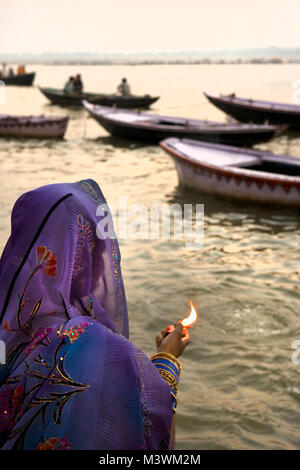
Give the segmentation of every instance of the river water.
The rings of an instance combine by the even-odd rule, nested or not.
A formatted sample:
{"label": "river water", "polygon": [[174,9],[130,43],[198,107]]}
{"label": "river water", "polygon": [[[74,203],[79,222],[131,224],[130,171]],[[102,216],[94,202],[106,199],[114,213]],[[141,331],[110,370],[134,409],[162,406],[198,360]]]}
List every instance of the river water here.
{"label": "river water", "polygon": [[[187,250],[184,240],[120,240],[123,273],[130,316],[131,340],[149,354],[153,354],[155,335],[170,322],[180,319],[188,312],[188,299],[192,298],[200,313],[200,319],[191,332],[191,342],[181,359],[183,370],[178,397],[178,409],[176,417],[176,443],[178,449],[300,449],[300,366],[292,362],[292,342],[300,338],[299,316],[300,298],[300,211],[236,203],[198,194],[178,187],[177,176],[171,159],[157,146],[143,146],[134,142],[112,138],[82,110],[69,110],[49,105],[37,88],[6,87],[6,104],[0,106],[0,113],[70,115],[69,125],[64,141],[20,141],[3,138],[0,143],[1,172],[0,177],[0,245],[2,250],[9,234],[11,207],[21,193],[42,185],[57,182],[71,182],[91,177],[99,183],[108,202],[117,206],[119,195],[128,197],[128,204],[141,202],[149,208],[152,204],[201,203],[205,205],[205,241],[202,249]],[[158,66],[34,66],[37,85],[61,87],[69,76],[81,72],[86,91],[112,92],[125,75],[135,93],[160,95],[161,99],[153,107],[155,112],[179,116],[225,120],[224,115],[207,102],[202,94],[202,90],[219,93],[235,92],[241,96],[291,102],[294,82],[300,78],[299,65],[230,65]],[[292,139],[285,136],[257,147],[300,157],[300,136]]]}

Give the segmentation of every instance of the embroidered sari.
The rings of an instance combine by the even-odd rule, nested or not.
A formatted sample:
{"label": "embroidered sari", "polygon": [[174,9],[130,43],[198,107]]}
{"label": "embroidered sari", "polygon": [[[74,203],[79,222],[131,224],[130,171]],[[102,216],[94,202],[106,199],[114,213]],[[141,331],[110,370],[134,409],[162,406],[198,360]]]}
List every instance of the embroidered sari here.
{"label": "embroidered sari", "polygon": [[[35,449],[39,450],[88,449],[151,449],[156,450],[169,448],[172,413],[169,387],[143,352],[129,341],[128,318],[125,295],[120,266],[120,254],[117,240],[111,235],[113,230],[109,212],[101,191],[95,181],[87,180],[72,184],[55,184],[39,188],[20,197],[13,208],[11,235],[3,252],[0,263],[0,339],[6,343],[6,363],[0,366],[0,449]],[[105,236],[108,228],[111,236]],[[100,221],[106,222],[99,228]]]}

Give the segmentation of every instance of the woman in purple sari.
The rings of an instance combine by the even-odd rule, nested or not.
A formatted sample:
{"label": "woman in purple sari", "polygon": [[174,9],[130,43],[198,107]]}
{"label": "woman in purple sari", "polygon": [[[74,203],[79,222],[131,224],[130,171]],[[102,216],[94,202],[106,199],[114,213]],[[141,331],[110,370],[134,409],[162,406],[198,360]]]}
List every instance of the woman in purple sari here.
{"label": "woman in purple sari", "polygon": [[172,448],[172,419],[175,408],[180,366],[176,359],[190,339],[179,324],[170,336],[157,335],[158,352],[151,360],[128,340],[129,333],[126,301],[120,267],[120,253],[111,222],[102,226],[100,222],[112,220],[102,193],[95,181],[87,180],[72,184],[55,184],[39,188],[20,197],[12,211],[12,230],[0,262],[0,338],[6,344],[6,363],[0,366],[0,449],[30,449],[45,450],[76,449],[150,449],[154,450]]}

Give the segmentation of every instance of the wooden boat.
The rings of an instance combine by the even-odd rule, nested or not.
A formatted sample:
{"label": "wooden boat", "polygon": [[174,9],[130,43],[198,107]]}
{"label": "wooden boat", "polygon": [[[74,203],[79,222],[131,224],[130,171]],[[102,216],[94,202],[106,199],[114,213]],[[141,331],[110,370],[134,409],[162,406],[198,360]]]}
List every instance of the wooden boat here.
{"label": "wooden boat", "polygon": [[62,106],[82,106],[82,100],[84,100],[97,104],[109,106],[116,106],[119,108],[146,108],[148,107],[159,99],[159,97],[152,97],[148,95],[140,96],[133,95],[128,97],[124,97],[120,95],[110,94],[83,93],[79,95],[68,95],[62,90],[51,88],[43,88],[39,87],[40,91],[54,104]]}
{"label": "wooden boat", "polygon": [[161,146],[174,160],[180,183],[200,191],[226,197],[242,200],[247,200],[259,203],[293,206],[300,206],[300,161],[299,157],[293,157],[254,150],[206,143],[183,139],[170,138],[160,143]]}
{"label": "wooden boat", "polygon": [[156,143],[168,137],[183,137],[207,141],[236,145],[251,145],[260,142],[267,141],[284,131],[286,129],[268,125],[261,126],[245,124],[243,125],[238,123],[231,125],[223,123],[219,123],[182,118],[161,116],[160,115],[148,114],[93,105],[84,101],[84,106],[93,118],[112,135],[136,139],[136,140]]}
{"label": "wooden boat", "polygon": [[15,137],[38,138],[63,138],[68,124],[68,117],[56,117],[40,115],[42,116],[21,116],[3,115],[0,115],[0,137]]}
{"label": "wooden boat", "polygon": [[300,129],[300,105],[286,104],[268,101],[264,101],[240,98],[236,97],[234,93],[226,96],[216,96],[204,92],[204,94],[209,101],[221,110],[239,121],[244,122],[264,123],[267,122],[271,124],[287,124],[290,129]]}
{"label": "wooden boat", "polygon": [[2,76],[0,77],[0,81],[4,82],[5,85],[26,86],[31,86],[33,83],[35,76],[35,72],[31,72],[31,73],[18,74],[11,76]]}
{"label": "wooden boat", "polygon": [[89,100],[90,103],[95,104],[111,107],[114,106],[118,108],[125,109],[144,109],[148,108],[152,104],[159,100],[160,97],[153,97],[149,95],[140,96],[138,95],[125,96],[113,94],[111,95],[100,94],[95,97]]}

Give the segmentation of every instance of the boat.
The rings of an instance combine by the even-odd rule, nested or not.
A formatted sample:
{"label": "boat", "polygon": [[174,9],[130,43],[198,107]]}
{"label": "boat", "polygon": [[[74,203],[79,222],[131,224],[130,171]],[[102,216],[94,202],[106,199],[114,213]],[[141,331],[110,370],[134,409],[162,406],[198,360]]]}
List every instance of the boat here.
{"label": "boat", "polygon": [[153,97],[149,95],[140,96],[136,95],[125,96],[114,94],[108,95],[110,94],[101,94],[89,100],[90,103],[95,104],[101,105],[109,107],[115,107],[123,109],[145,109],[149,107],[154,103],[159,100],[160,96]]}
{"label": "boat", "polygon": [[235,119],[241,122],[266,123],[275,124],[275,125],[286,124],[289,126],[289,130],[300,130],[300,105],[279,103],[277,102],[248,99],[236,97],[234,93],[227,95],[223,95],[217,96],[204,92],[204,94],[209,101],[218,108]]}
{"label": "boat", "polygon": [[0,77],[0,81],[4,83],[5,85],[26,86],[31,86],[33,83],[35,76],[35,72],[29,72],[31,73],[17,74],[10,76],[2,76]]}
{"label": "boat", "polygon": [[74,95],[66,94],[63,90],[52,88],[45,88],[39,87],[40,91],[54,104],[62,106],[82,106],[82,101],[85,100],[96,104],[110,106],[115,106],[119,108],[128,108],[135,109],[148,107],[159,99],[159,97],[153,97],[149,95],[141,96],[133,95],[126,97],[115,94],[107,94],[85,93]]}
{"label": "boat", "polygon": [[174,161],[180,183],[201,192],[213,194],[223,197],[250,201],[257,203],[275,205],[300,206],[300,158],[254,150],[195,141],[188,139],[169,138],[160,143],[161,147],[171,156]]}
{"label": "boat", "polygon": [[156,143],[168,137],[183,137],[226,144],[239,145],[250,145],[261,142],[267,141],[283,132],[287,128],[267,125],[239,124],[241,123],[230,124],[206,121],[149,114],[94,105],[84,101],[83,103],[85,108],[94,119],[106,130],[113,135],[152,143]]}
{"label": "boat", "polygon": [[38,138],[63,138],[68,124],[68,117],[46,116],[43,115],[39,116],[17,116],[0,114],[0,137],[15,137]]}

